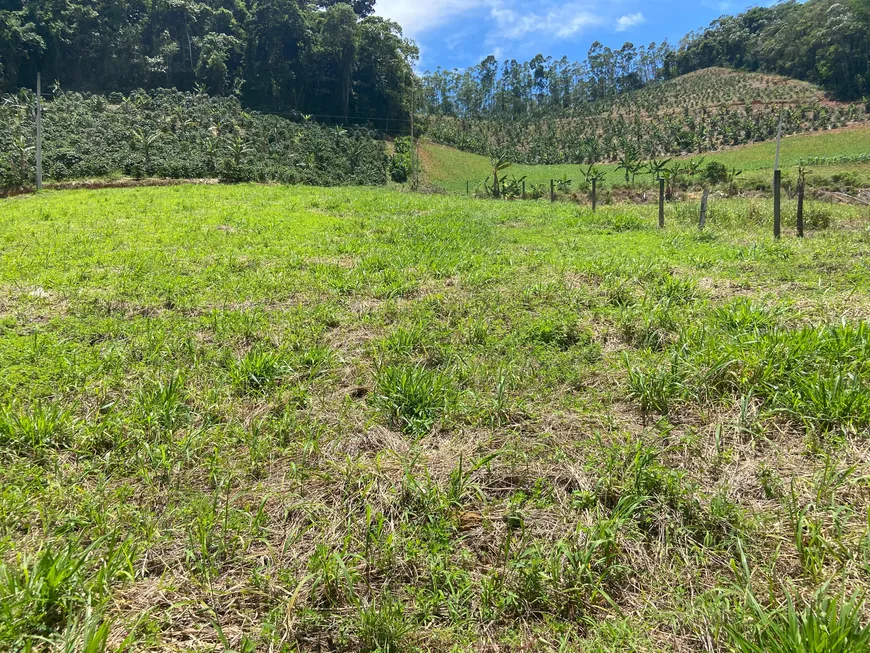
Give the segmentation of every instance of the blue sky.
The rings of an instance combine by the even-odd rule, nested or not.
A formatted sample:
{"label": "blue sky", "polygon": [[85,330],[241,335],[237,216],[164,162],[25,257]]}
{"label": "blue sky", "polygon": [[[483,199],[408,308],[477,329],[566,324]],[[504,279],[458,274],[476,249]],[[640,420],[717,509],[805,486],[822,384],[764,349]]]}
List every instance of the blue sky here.
{"label": "blue sky", "polygon": [[571,0],[564,2],[545,0],[377,0],[376,13],[394,19],[402,25],[406,35],[416,41],[422,53],[418,69],[463,68],[478,63],[491,53],[501,61],[508,59],[527,60],[539,53],[556,58],[566,55],[572,61],[584,59],[591,44],[597,40],[612,48],[619,47],[628,40],[637,46],[667,39],[674,45],[688,32],[705,26],[724,13],[738,13],[754,3],[743,0],[698,0],[692,3],[669,0]]}

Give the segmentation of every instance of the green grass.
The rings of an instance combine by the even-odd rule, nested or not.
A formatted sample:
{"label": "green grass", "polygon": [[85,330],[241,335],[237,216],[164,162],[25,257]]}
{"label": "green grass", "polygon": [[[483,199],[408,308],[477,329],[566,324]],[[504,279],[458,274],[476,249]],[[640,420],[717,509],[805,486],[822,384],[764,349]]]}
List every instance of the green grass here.
{"label": "green grass", "polygon": [[809,651],[804,644],[867,636],[862,592],[870,590],[869,393],[870,327],[869,215],[859,209],[808,202],[818,219],[804,241],[793,237],[794,203],[784,202],[784,238],[772,239],[769,201],[711,199],[707,230],[697,230],[697,204],[667,205],[666,230],[657,229],[655,206],[604,206],[596,213],[568,203],[502,202],[364,188],[327,189],[241,185],[55,192],[0,201],[0,650],[113,650],[612,651]]}
{"label": "green grass", "polygon": [[[801,162],[816,158],[821,160],[808,167],[813,171],[809,183],[831,183],[830,177],[837,174],[854,176],[859,184],[870,185],[870,165],[866,162],[839,162],[838,157],[860,157],[870,155],[870,127],[862,126],[833,131],[793,136],[782,139],[780,162],[786,176],[794,176],[794,170]],[[421,147],[425,178],[432,184],[452,192],[466,193],[466,181],[470,181],[471,192],[492,173],[488,158],[424,141]],[[730,168],[735,167],[747,173],[742,182],[770,183],[775,155],[775,141],[768,141],[704,155],[705,162],[718,161]],[[575,189],[582,178],[580,165],[514,165],[505,171],[508,176],[527,177],[527,187],[537,183],[549,189],[550,180],[566,177],[573,180]],[[625,185],[625,174],[613,165],[602,164],[597,167],[606,174],[603,186]],[[639,186],[651,186],[650,175],[641,174],[636,179]]]}
{"label": "green grass", "polygon": [[[841,156],[867,155],[870,151],[870,127],[858,126],[827,132],[818,132],[811,134],[790,136],[782,140],[780,163],[783,168],[797,166],[801,161],[814,157],[834,159]],[[734,166],[747,170],[773,169],[776,145],[774,140],[766,142],[740,147],[710,155],[710,160],[719,161],[729,167]]]}

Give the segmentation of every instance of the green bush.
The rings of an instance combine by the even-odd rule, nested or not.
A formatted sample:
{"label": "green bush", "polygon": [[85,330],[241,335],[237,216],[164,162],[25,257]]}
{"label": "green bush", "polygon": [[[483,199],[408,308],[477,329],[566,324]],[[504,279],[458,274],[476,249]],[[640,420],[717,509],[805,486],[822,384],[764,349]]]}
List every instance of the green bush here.
{"label": "green bush", "polygon": [[389,168],[390,176],[393,181],[397,183],[403,183],[407,181],[411,174],[411,147],[410,138],[406,137],[396,139],[394,154],[390,157]]}
{"label": "green bush", "polygon": [[725,183],[728,179],[728,171],[724,164],[714,161],[707,162],[704,172],[704,178],[711,184],[716,184]]}

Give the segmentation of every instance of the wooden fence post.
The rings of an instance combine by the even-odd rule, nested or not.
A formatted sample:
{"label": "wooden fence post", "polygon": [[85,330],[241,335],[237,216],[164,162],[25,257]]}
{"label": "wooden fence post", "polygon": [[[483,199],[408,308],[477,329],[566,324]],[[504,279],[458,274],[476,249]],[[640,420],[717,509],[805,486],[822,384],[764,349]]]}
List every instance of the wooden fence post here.
{"label": "wooden fence post", "polygon": [[591,184],[592,182],[592,212],[596,211],[597,205],[597,179],[593,178]]}
{"label": "wooden fence post", "polygon": [[554,181],[555,180],[551,179],[550,184],[550,194],[551,202],[555,202],[555,186]]}
{"label": "wooden fence post", "polygon": [[659,227],[663,229],[665,225],[664,208],[665,179],[661,178],[659,180]]}
{"label": "wooden fence post", "polygon": [[706,221],[708,202],[709,190],[705,188],[703,192],[701,203],[699,223],[699,228],[702,229],[706,226]]}
{"label": "wooden fence post", "polygon": [[525,179],[522,183],[522,199],[525,200],[526,200],[526,184]]}
{"label": "wooden fence post", "polygon": [[781,170],[774,170],[774,222],[773,226],[774,236],[778,240],[781,236]]}
{"label": "wooden fence post", "polygon": [[802,178],[799,182],[797,190],[797,234],[799,238],[804,238],[804,198],[805,184]]}
{"label": "wooden fence post", "polygon": [[42,150],[42,113],[41,90],[41,74],[37,72],[36,93],[36,185],[37,191],[41,191],[43,187]]}

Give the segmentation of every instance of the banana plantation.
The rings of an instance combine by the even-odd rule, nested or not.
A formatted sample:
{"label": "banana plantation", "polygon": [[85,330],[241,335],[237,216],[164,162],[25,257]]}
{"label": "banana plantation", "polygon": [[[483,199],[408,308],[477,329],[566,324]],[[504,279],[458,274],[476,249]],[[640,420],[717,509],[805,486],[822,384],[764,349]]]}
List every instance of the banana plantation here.
{"label": "banana plantation", "polygon": [[865,119],[865,108],[857,104],[831,106],[826,104],[720,106],[716,108],[703,107],[692,109],[687,106],[675,111],[654,114],[638,111],[629,114],[622,102],[596,115],[577,117],[530,118],[517,120],[487,119],[433,115],[426,120],[427,135],[437,142],[488,157],[495,153],[516,163],[533,164],[593,163],[615,161],[629,154],[646,159],[658,156],[709,152],[725,147],[769,140],[776,137],[781,117],[783,135],[837,128]]}

